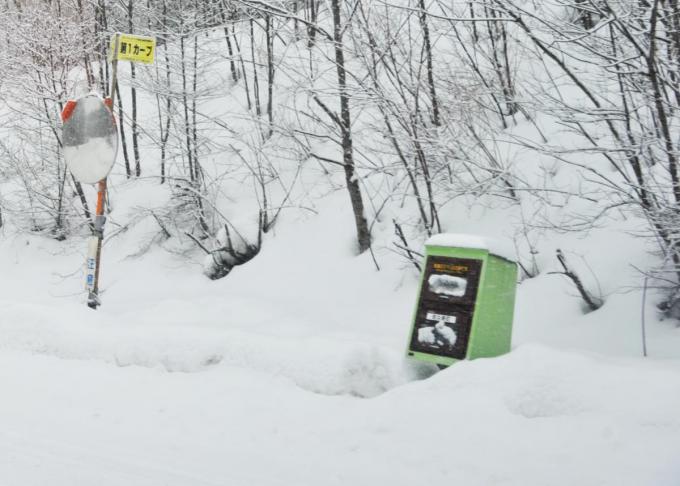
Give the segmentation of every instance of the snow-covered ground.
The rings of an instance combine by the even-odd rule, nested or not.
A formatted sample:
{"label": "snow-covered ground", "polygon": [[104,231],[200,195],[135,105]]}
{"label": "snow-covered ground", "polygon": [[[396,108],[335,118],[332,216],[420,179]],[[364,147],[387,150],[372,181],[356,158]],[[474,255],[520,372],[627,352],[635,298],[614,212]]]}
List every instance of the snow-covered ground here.
{"label": "snow-covered ground", "polygon": [[676,485],[680,476],[677,449],[680,444],[680,421],[677,416],[680,391],[675,385],[680,366],[590,357],[527,345],[502,358],[463,363],[422,382],[407,384],[370,400],[343,396],[326,396],[302,390],[283,377],[232,366],[215,366],[198,373],[171,373],[162,368],[124,367],[15,352],[0,352],[3,427],[0,433],[0,483],[8,485],[225,485],[411,484],[530,485]]}
{"label": "snow-covered ground", "polygon": [[583,316],[578,297],[569,297],[568,284],[558,276],[545,274],[520,284],[512,353],[503,357],[461,363],[441,372],[403,360],[404,351],[417,289],[417,277],[386,250],[375,254],[383,270],[376,271],[369,255],[357,257],[352,254],[351,214],[335,195],[323,212],[289,224],[268,240],[259,256],[220,281],[211,281],[201,275],[199,267],[158,247],[136,257],[138,233],[108,240],[103,263],[103,306],[95,312],[85,307],[81,290],[84,240],[59,242],[34,236],[6,234],[0,241],[0,485],[211,485],[372,484],[569,485],[678,485],[680,468],[676,452],[680,444],[680,361],[670,357],[678,342],[678,328],[654,318],[653,299],[648,302],[650,359],[640,357],[640,293],[635,291],[610,298],[602,310]]}

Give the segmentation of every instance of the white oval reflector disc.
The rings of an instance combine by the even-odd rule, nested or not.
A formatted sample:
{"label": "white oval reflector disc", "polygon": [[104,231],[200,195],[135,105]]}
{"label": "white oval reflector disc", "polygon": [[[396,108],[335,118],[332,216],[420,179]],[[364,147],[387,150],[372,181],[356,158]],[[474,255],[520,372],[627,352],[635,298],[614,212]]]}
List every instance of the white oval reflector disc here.
{"label": "white oval reflector disc", "polygon": [[113,115],[105,104],[103,99],[94,94],[90,94],[77,100],[75,108],[68,119],[64,122],[62,135],[64,158],[69,169],[75,178],[81,183],[94,184],[105,178],[110,173],[116,158],[118,146],[118,135]]}

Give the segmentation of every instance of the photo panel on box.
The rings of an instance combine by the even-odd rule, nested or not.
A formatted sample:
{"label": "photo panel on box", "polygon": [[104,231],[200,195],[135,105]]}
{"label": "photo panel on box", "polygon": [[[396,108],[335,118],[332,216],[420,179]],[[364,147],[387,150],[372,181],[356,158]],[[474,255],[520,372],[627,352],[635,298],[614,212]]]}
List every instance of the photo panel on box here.
{"label": "photo panel on box", "polygon": [[418,309],[410,347],[411,351],[419,352],[457,359],[464,359],[467,353],[472,317],[471,312],[464,307],[456,306],[429,305],[425,304]]}
{"label": "photo panel on box", "polygon": [[437,256],[430,256],[427,260],[421,294],[421,301],[474,305],[480,280],[482,261],[476,260]]}

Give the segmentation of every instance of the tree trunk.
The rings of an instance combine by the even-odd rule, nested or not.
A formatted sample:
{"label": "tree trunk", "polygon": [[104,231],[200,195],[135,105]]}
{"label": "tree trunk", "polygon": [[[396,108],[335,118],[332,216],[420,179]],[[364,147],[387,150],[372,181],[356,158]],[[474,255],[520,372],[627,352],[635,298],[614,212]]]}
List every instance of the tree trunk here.
{"label": "tree trunk", "polygon": [[431,43],[429,31],[429,27],[427,21],[427,14],[424,0],[419,0],[420,13],[419,18],[423,35],[423,39],[426,56],[427,66],[427,77],[432,109],[432,123],[436,126],[440,126],[440,120],[439,105],[436,93],[433,70],[433,60]]}
{"label": "tree trunk", "polygon": [[274,69],[273,48],[272,21],[270,15],[266,15],[265,19],[266,25],[267,62],[267,68],[268,80],[267,78],[268,88],[267,111],[269,127],[268,128],[268,137],[271,137],[273,133],[273,91],[275,70]]}
{"label": "tree trunk", "polygon": [[129,179],[132,174],[130,164],[128,151],[126,139],[126,135],[124,127],[124,113],[123,109],[122,98],[120,94],[120,90],[119,85],[116,85],[116,95],[118,107],[118,123],[121,141],[121,146],[124,158],[125,167],[126,171],[126,175]]}
{"label": "tree trunk", "polygon": [[[135,174],[138,178],[141,174],[138,134],[137,119],[137,106],[135,82],[136,75],[135,64],[130,62],[131,70],[131,92],[132,114],[131,120],[132,138],[133,151],[135,166]],[[134,2],[133,0],[129,0],[128,5],[128,24],[129,32],[133,33],[134,29],[133,20],[133,8]]]}
{"label": "tree trunk", "polygon": [[332,0],[331,5],[334,31],[333,35],[334,41],[335,59],[338,81],[340,104],[341,111],[340,115],[343,156],[343,161],[346,183],[352,205],[357,233],[359,252],[362,253],[370,248],[370,233],[364,213],[363,201],[358,180],[356,176],[353,155],[353,144],[351,130],[351,116],[349,104],[349,96],[347,89],[343,41],[342,37],[343,29],[341,22],[341,9],[340,0]]}

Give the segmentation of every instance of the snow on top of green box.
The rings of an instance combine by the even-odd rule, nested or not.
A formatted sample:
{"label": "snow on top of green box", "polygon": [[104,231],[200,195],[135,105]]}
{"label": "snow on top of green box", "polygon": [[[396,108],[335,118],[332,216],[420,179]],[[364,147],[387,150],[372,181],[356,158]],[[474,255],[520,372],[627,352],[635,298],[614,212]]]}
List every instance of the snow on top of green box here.
{"label": "snow on top of green box", "polygon": [[516,251],[511,241],[506,239],[499,239],[485,236],[457,233],[441,233],[430,237],[425,244],[429,246],[451,247],[486,250],[490,254],[494,255],[513,262],[517,261]]}

